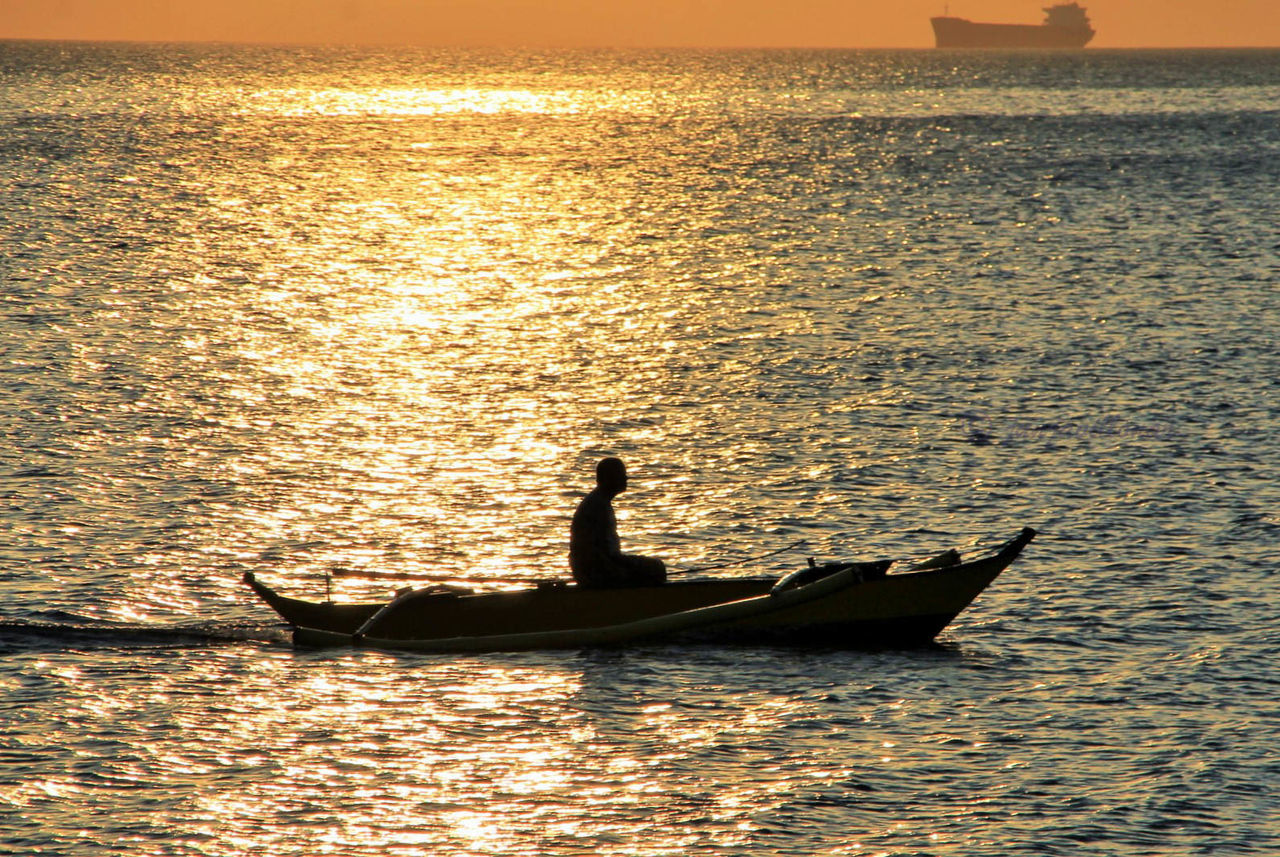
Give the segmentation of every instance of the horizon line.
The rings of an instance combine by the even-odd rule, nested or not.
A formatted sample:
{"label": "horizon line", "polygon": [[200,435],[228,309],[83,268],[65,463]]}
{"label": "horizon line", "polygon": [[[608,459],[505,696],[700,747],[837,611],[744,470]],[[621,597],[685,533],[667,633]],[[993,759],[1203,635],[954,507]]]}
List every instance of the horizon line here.
{"label": "horizon line", "polygon": [[101,38],[0,35],[0,42],[161,45],[212,45],[235,46],[370,48],[463,49],[598,51],[832,51],[878,50],[965,53],[1085,54],[1118,51],[1165,51],[1278,50],[1280,45],[1111,45],[1076,48],[969,48],[922,45],[750,45],[709,44],[705,45],[657,44],[649,45],[538,43],[441,42],[437,43],[389,40],[365,40],[349,41],[325,40],[223,39],[160,38]]}

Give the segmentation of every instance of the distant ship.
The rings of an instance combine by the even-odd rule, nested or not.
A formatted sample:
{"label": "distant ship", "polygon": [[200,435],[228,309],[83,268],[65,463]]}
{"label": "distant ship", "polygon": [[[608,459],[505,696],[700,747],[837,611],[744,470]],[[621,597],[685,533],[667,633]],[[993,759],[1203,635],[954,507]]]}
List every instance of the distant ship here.
{"label": "distant ship", "polygon": [[959,17],[941,16],[931,18],[937,48],[1083,48],[1095,34],[1083,7],[1073,2],[1045,7],[1046,18],[1042,25],[976,23]]}

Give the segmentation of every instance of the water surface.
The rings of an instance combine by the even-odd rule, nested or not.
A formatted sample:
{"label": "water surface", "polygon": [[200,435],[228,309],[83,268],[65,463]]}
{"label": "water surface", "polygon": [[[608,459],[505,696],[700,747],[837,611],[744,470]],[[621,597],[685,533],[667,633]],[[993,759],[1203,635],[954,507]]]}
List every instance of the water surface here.
{"label": "water surface", "polygon": [[[516,54],[0,42],[0,386],[0,593],[0,850],[16,854],[725,854],[1134,855],[1275,853],[1278,648],[1274,620],[1279,294],[1280,65],[1271,51],[1022,53],[854,52]],[[798,550],[716,573],[779,572],[816,558],[920,557],[953,545],[968,554],[1032,524],[1043,534],[929,651],[866,652],[678,647],[467,657],[297,651],[238,580],[248,569],[297,596],[377,597],[395,587],[376,574],[454,574],[485,581],[565,575],[568,519],[600,455],[627,459],[634,485],[618,502],[625,545],[682,567],[733,561],[806,540]]]}

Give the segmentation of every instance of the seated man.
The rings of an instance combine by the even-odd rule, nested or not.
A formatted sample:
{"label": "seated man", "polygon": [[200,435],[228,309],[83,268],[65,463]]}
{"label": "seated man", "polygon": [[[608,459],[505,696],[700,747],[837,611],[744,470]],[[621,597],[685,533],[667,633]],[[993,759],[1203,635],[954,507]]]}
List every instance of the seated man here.
{"label": "seated man", "polygon": [[571,527],[570,563],[574,579],[582,586],[595,588],[658,585],[666,582],[665,564],[659,559],[621,553],[612,499],[627,488],[627,474],[623,462],[616,458],[605,458],[596,465],[597,486],[581,501],[574,514]]}

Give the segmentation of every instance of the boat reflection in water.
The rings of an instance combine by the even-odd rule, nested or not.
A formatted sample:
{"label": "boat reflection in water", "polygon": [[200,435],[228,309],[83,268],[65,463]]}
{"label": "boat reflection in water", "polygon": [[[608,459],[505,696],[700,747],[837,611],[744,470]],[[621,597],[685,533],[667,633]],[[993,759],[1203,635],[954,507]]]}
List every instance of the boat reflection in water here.
{"label": "boat reflection in water", "polygon": [[1095,34],[1084,8],[1073,2],[1045,7],[1046,18],[1042,25],[980,23],[947,15],[931,18],[937,48],[1083,48]]}

